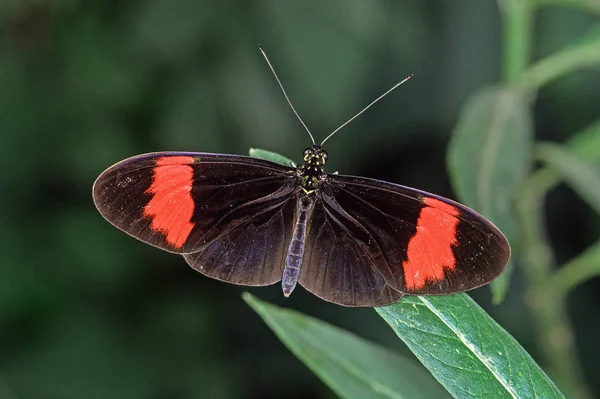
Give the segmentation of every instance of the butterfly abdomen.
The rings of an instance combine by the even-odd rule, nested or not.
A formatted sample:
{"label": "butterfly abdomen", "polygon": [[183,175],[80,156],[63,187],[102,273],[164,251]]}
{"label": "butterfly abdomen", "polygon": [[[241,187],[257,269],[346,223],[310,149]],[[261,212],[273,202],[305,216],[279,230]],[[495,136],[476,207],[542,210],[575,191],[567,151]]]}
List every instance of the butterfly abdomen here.
{"label": "butterfly abdomen", "polygon": [[297,284],[304,255],[307,224],[315,205],[315,194],[305,194],[302,191],[298,193],[297,204],[297,217],[289,247],[286,255],[284,271],[282,281],[282,286],[285,297],[289,296]]}

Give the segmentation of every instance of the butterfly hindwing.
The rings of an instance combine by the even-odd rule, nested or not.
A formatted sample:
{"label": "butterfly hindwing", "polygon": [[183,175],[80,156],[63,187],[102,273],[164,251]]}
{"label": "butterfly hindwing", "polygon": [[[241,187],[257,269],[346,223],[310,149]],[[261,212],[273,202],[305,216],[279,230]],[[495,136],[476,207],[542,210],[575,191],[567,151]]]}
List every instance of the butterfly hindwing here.
{"label": "butterfly hindwing", "polygon": [[[378,272],[380,279],[368,284],[375,291],[382,291],[382,279],[386,286],[405,294],[448,294],[468,290],[490,282],[502,272],[510,255],[510,248],[503,234],[489,222],[472,210],[450,200],[407,187],[366,178],[330,174],[321,187],[320,199],[323,209],[321,220],[315,217],[315,224],[311,225],[308,245],[313,253],[328,253],[345,248],[343,257],[353,253],[360,258],[361,267]],[[330,270],[316,272],[314,264],[307,261],[300,282],[310,291],[320,296],[327,290],[339,284],[325,279]],[[340,269],[338,260],[320,260],[320,267]],[[355,277],[349,280],[354,286],[365,285]],[[347,267],[356,269],[350,261]],[[319,235],[329,237],[319,240]],[[330,259],[322,255],[320,259]],[[382,303],[376,301],[372,306]]]}
{"label": "butterfly hindwing", "polygon": [[377,258],[377,250],[375,246],[369,248],[368,241],[369,234],[340,208],[335,209],[326,204],[323,191],[321,200],[317,201],[312,216],[306,240],[305,252],[300,274],[299,283],[310,292],[327,301],[347,306],[381,306],[395,302],[400,299],[403,295],[400,291],[393,289],[384,276],[385,272],[372,260]]}
{"label": "butterfly hindwing", "polygon": [[202,249],[196,252],[184,254],[186,262],[196,270],[210,277],[231,283],[250,286],[269,285],[280,281],[282,277],[287,244],[291,238],[291,227],[289,223],[293,218],[294,201],[282,200],[258,213],[244,219],[244,221],[224,230],[224,232]]}

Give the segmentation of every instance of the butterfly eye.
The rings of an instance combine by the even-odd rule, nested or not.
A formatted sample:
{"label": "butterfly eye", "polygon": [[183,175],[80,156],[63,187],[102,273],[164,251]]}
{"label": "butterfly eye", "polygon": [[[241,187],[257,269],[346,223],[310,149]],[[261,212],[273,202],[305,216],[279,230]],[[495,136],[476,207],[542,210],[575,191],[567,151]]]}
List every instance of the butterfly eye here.
{"label": "butterfly eye", "polygon": [[308,161],[310,159],[313,154],[313,152],[312,148],[306,148],[303,153],[304,155],[303,157],[304,161]]}
{"label": "butterfly eye", "polygon": [[328,157],[328,155],[326,151],[322,150],[321,153],[323,160],[326,161]]}

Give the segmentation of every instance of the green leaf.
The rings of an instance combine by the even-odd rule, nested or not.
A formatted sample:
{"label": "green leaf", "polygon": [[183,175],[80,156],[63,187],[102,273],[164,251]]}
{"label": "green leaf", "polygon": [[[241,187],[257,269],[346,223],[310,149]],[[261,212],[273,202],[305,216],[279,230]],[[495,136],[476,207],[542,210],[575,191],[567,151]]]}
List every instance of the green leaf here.
{"label": "green leaf", "polygon": [[573,154],[566,149],[559,145],[546,143],[537,144],[536,151],[536,155],[538,159],[560,174],[567,184],[600,215],[600,174],[597,169],[577,156]]}
{"label": "green leaf", "polygon": [[294,162],[288,158],[284,156],[277,153],[262,149],[250,148],[249,155],[253,157],[270,161],[284,165],[289,166],[293,164]]}
{"label": "green leaf", "polygon": [[375,309],[431,372],[438,381],[456,398],[564,398],[560,391],[515,339],[511,336],[488,315],[465,293],[440,297],[407,297],[392,305]]}
{"label": "green leaf", "polygon": [[521,74],[516,83],[528,88],[537,89],[562,76],[582,68],[592,66],[600,66],[600,25],[596,25],[591,29],[579,40],[574,44],[569,45],[565,48],[537,62]]}
{"label": "green leaf", "polygon": [[341,397],[362,399],[375,398],[379,399],[388,398],[448,398],[449,396],[439,384],[423,369],[413,362],[389,350],[378,346],[345,331],[313,318],[294,311],[283,309],[259,300],[246,292],[242,297],[263,319],[285,345],[332,389]]}
{"label": "green leaf", "polygon": [[[519,89],[507,87],[494,87],[484,89],[472,95],[465,105],[455,127],[448,151],[448,163],[451,180],[460,201],[480,212],[496,224],[512,243],[519,241],[515,239],[516,224],[512,210],[512,202],[516,191],[530,169],[530,155],[532,139],[532,126],[527,92]],[[506,294],[510,272],[507,267],[507,271],[491,285],[495,302],[500,301]]]}
{"label": "green leaf", "polygon": [[587,160],[594,161],[600,161],[600,120],[598,120],[581,131],[578,132],[569,139],[566,144],[573,153]]}
{"label": "green leaf", "polygon": [[[600,120],[599,120],[573,135],[565,144],[570,152],[583,160],[596,163],[600,162]],[[533,195],[537,198],[542,198],[553,188],[562,182],[562,175],[557,171],[548,166],[546,166],[538,169],[529,176],[528,181],[530,186],[526,188],[531,192],[527,195]]]}
{"label": "green leaf", "polygon": [[588,280],[593,277],[600,275],[600,240],[592,245],[565,264],[552,275],[548,283],[549,291],[557,294],[555,295],[567,294],[580,284]]}

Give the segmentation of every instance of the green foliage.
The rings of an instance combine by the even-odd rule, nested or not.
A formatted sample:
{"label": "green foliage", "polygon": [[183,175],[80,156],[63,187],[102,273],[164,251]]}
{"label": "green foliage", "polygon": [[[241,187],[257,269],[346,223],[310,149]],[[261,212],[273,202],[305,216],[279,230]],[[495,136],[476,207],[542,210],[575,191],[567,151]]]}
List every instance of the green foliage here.
{"label": "green foliage", "polygon": [[585,162],[575,155],[558,145],[543,143],[538,145],[536,150],[538,159],[553,170],[558,173],[563,180],[584,200],[600,215],[600,174],[594,166]]}
{"label": "green foliage", "polygon": [[[408,297],[392,305],[375,309],[381,316],[447,390],[456,398],[487,398],[492,391],[495,398],[565,398],[524,349],[471,299],[465,293],[444,297]],[[439,391],[439,386],[407,359],[387,351],[344,331],[305,315],[273,306],[246,294],[243,298],[263,319],[291,351],[343,398],[441,398],[447,395]]]}
{"label": "green foliage", "polygon": [[525,70],[517,77],[516,82],[522,86],[537,90],[555,80],[576,70],[586,67],[598,67],[600,64],[600,53],[598,50],[600,47],[600,24],[592,28],[575,43],[571,44],[551,55],[539,61]]}
{"label": "green foliage", "polygon": [[288,158],[282,155],[267,150],[252,148],[248,151],[250,156],[270,161],[284,165],[289,166],[293,164],[294,162]]}
{"label": "green foliage", "polygon": [[[522,89],[510,87],[494,87],[483,89],[472,95],[465,105],[455,128],[448,150],[448,163],[455,190],[465,204],[479,211],[497,225],[506,236],[513,247],[519,241],[516,235],[516,223],[513,213],[512,204],[518,189],[529,170],[531,161],[532,125],[529,108],[528,93]],[[509,266],[505,272],[491,285],[495,301],[499,302],[507,293],[513,266]]]}
{"label": "green foliage", "polygon": [[565,398],[562,394],[518,342],[501,327],[465,293],[443,297],[408,297],[392,305],[376,309],[381,316],[446,389],[456,398],[487,398],[492,391],[497,398]]}
{"label": "green foliage", "polygon": [[486,88],[472,95],[465,105],[456,125],[448,151],[449,169],[455,185],[455,190],[467,205],[479,210],[493,221],[510,237],[514,234],[514,227],[506,224],[511,218],[510,205],[519,186],[529,170],[531,161],[532,129],[526,91],[510,88]]}
{"label": "green foliage", "polygon": [[246,293],[244,299],[262,318],[284,344],[310,368],[341,397],[350,399],[417,398],[445,398],[450,397],[433,378],[414,362],[400,355],[366,341],[354,335],[323,322],[297,312],[280,308],[259,300]]}

